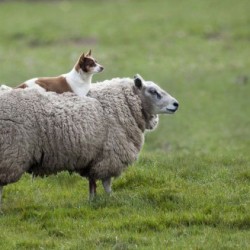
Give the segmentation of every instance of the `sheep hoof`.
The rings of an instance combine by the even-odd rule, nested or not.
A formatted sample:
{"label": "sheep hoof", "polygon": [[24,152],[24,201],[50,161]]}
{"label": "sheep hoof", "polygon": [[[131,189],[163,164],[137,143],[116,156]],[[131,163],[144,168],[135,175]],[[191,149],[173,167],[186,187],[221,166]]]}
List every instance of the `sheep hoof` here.
{"label": "sheep hoof", "polygon": [[95,199],[96,195],[97,194],[91,194],[90,192],[89,197],[89,202],[91,202]]}

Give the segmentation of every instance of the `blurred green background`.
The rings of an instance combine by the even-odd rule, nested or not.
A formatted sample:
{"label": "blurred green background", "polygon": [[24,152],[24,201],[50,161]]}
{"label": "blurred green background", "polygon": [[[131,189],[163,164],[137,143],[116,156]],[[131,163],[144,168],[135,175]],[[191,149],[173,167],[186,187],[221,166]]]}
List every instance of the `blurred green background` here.
{"label": "blurred green background", "polygon": [[[87,183],[83,192],[81,178],[59,175],[59,179],[51,177],[45,180],[38,180],[31,189],[29,177],[24,177],[21,181],[6,188],[3,210],[7,213],[1,222],[9,225],[2,234],[2,246],[7,249],[21,248],[26,249],[50,248],[61,249],[82,249],[82,244],[89,248],[140,249],[249,249],[249,232],[250,128],[250,0],[219,0],[137,0],[93,0],[91,1],[0,1],[0,83],[14,86],[28,79],[39,76],[56,76],[70,71],[80,54],[92,49],[93,55],[105,68],[104,73],[93,76],[93,82],[119,77],[132,77],[137,73],[141,74],[145,79],[154,81],[176,98],[180,104],[180,109],[174,116],[160,116],[160,124],[154,132],[146,134],[145,144],[139,162],[114,182],[115,198],[107,199],[102,196],[90,206],[87,201],[82,203],[82,196],[87,196]],[[61,196],[52,191],[58,189],[58,181],[64,183],[59,190],[66,197],[63,201]],[[27,234],[21,234],[12,228],[27,229]],[[49,194],[45,193],[50,184],[53,187]],[[80,215],[80,221],[76,222],[72,219]],[[16,220],[22,220],[21,226],[16,224]],[[34,228],[29,225],[30,221],[34,222]],[[20,193],[26,196],[22,201]],[[97,223],[102,220],[102,227]],[[69,178],[75,178],[72,183]]]}

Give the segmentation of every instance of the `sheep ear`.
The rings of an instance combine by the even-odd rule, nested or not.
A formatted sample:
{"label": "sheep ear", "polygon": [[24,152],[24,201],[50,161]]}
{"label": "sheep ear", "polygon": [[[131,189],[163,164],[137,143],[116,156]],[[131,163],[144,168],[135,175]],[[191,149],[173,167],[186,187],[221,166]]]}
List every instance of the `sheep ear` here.
{"label": "sheep ear", "polygon": [[134,81],[135,85],[138,89],[141,89],[143,85],[143,78],[138,74],[137,73],[134,77]]}
{"label": "sheep ear", "polygon": [[88,53],[87,52],[86,56],[91,56],[91,48]]}

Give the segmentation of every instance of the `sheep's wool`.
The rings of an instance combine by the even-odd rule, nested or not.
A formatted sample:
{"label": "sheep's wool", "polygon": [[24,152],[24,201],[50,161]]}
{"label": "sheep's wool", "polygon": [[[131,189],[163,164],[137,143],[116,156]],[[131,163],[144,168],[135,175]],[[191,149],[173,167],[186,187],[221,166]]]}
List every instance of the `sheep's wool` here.
{"label": "sheep's wool", "polygon": [[104,179],[108,177],[119,176],[124,169],[136,160],[143,143],[143,134],[146,128],[151,127],[151,122],[145,115],[146,111],[142,111],[142,105],[141,100],[134,90],[133,79],[114,79],[93,85],[88,97],[79,97],[67,92],[60,95],[51,92],[41,93],[35,89],[6,91],[0,95],[0,186],[17,181],[25,171],[41,176],[53,174],[65,170],[78,173],[83,176],[99,179]]}

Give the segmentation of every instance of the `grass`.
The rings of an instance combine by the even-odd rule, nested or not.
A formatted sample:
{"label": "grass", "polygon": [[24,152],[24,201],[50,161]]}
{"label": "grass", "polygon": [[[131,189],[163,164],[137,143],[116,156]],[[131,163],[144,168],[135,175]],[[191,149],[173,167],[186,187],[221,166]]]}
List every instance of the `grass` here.
{"label": "grass", "polygon": [[157,130],[146,135],[145,144],[138,162],[132,166],[119,178],[113,181],[114,194],[109,198],[105,195],[99,182],[98,196],[93,202],[88,203],[88,182],[76,175],[61,174],[43,179],[38,178],[32,183],[30,175],[25,175],[19,182],[5,187],[4,192],[2,213],[0,217],[0,249],[7,249],[249,249],[250,241],[250,156],[250,118],[249,99],[250,83],[249,78],[250,58],[249,1],[243,0],[201,1],[197,0],[181,1],[127,1],[98,1],[64,1],[44,2],[6,1],[0,3],[0,66],[0,82],[13,86],[34,76],[58,75],[69,71],[80,53],[91,48],[98,61],[105,66],[105,72],[94,77],[94,82],[119,76],[126,77],[139,73],[146,79],[150,79],[158,83],[180,101],[180,110],[173,116],[162,116]]}

